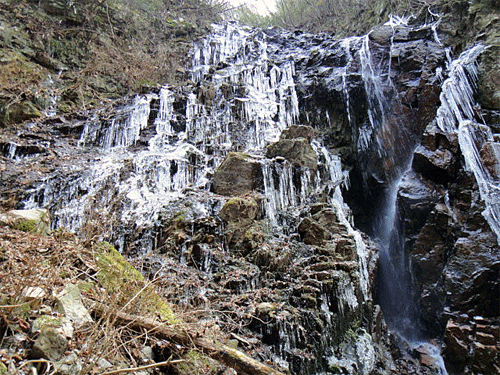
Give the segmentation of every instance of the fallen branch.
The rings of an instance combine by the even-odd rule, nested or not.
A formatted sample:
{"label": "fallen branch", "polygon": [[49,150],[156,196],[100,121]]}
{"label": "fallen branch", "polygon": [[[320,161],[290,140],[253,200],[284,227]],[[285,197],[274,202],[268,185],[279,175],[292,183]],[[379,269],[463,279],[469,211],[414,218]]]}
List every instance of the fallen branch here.
{"label": "fallen branch", "polygon": [[96,307],[93,312],[99,317],[106,315],[112,318],[113,324],[126,326],[131,329],[138,332],[148,331],[150,335],[163,339],[174,342],[183,346],[196,348],[209,357],[218,361],[229,367],[233,368],[238,374],[245,375],[284,375],[284,374],[252,358],[240,351],[227,346],[222,343],[213,341],[203,337],[191,334],[178,328],[161,323],[151,319],[119,312],[111,311],[103,307]]}
{"label": "fallen branch", "polygon": [[112,375],[121,373],[126,372],[132,372],[139,371],[147,369],[159,367],[171,364],[186,362],[183,360],[170,360],[168,361],[160,362],[148,365],[138,367],[134,368],[128,368],[116,370],[111,371],[100,374],[103,375]]}

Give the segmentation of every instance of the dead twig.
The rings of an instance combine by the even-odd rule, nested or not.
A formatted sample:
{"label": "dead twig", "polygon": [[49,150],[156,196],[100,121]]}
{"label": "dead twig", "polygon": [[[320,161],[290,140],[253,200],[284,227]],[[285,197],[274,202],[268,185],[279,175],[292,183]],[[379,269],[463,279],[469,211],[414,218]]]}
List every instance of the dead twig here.
{"label": "dead twig", "polygon": [[168,360],[168,361],[153,363],[155,364],[146,365],[138,367],[132,368],[128,368],[116,370],[111,371],[100,374],[102,375],[112,375],[126,372],[130,372],[139,371],[147,369],[159,367],[173,364],[186,362],[184,361],[186,360]]}
{"label": "dead twig", "polygon": [[203,337],[198,335],[194,335],[175,327],[165,325],[154,320],[121,312],[115,312],[101,306],[94,309],[94,313],[98,316],[107,316],[112,320],[114,324],[127,326],[137,332],[141,332],[145,329],[150,332],[150,335],[176,343],[183,346],[196,348],[209,357],[218,361],[236,370],[239,374],[246,375],[284,375],[284,374],[252,358],[240,351],[218,342]]}

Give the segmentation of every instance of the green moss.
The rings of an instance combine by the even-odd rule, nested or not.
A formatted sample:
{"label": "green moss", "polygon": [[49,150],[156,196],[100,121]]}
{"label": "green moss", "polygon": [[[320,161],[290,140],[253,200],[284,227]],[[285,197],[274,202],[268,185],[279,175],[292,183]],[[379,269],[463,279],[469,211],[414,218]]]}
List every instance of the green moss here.
{"label": "green moss", "polygon": [[112,295],[121,296],[119,304],[127,304],[130,300],[134,299],[134,305],[139,309],[141,314],[153,314],[160,317],[161,320],[172,324],[180,322],[174,315],[169,305],[161,299],[155,291],[152,285],[146,285],[146,281],[141,273],[125,260],[121,254],[109,243],[104,242],[97,245],[95,258],[99,269],[97,279],[102,286]]}
{"label": "green moss", "polygon": [[22,304],[14,309],[12,312],[12,315],[23,319],[27,319],[31,314],[32,309],[29,302],[24,304]]}
{"label": "green moss", "polygon": [[18,230],[26,232],[34,232],[37,226],[37,221],[35,220],[20,220],[12,225],[12,228]]}
{"label": "green moss", "polygon": [[62,318],[46,315],[38,317],[33,323],[32,328],[34,331],[41,330],[45,327],[60,327],[62,324]]}
{"label": "green moss", "polygon": [[173,218],[171,219],[171,223],[175,225],[176,229],[177,228],[183,227],[186,222],[187,218],[187,210],[182,210],[175,214]]}
{"label": "green moss", "polygon": [[188,352],[184,359],[185,361],[177,366],[177,370],[179,375],[203,374],[215,374],[219,373],[218,363],[211,359],[205,356],[199,352],[193,350]]}
{"label": "green moss", "polygon": [[1,362],[0,363],[0,375],[8,375],[9,372],[8,371],[7,367]]}

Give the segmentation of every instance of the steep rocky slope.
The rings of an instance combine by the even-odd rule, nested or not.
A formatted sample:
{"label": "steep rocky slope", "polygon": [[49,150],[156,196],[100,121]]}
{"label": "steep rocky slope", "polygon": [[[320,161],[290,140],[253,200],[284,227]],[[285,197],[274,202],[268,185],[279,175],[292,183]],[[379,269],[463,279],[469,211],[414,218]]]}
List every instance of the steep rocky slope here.
{"label": "steep rocky slope", "polygon": [[[496,373],[499,353],[499,255],[494,223],[484,210],[499,201],[485,196],[459,132],[439,125],[439,111],[446,101],[442,80],[454,77],[447,64],[446,43],[454,56],[479,39],[490,46],[478,56],[478,103],[471,105],[472,115],[462,120],[480,124],[475,143],[490,186],[498,186],[498,47],[497,43],[498,11],[493,3],[446,2],[441,23],[418,27],[393,23],[374,28],[368,36],[335,41],[330,36],[267,30],[241,29],[235,26],[215,27],[213,36],[200,40],[192,56],[192,81],[182,86],[166,86],[125,101],[123,106],[108,106],[70,118],[62,114],[64,100],[54,107],[57,114],[1,132],[2,208],[7,209],[41,205],[50,209],[55,227],[71,227],[85,242],[87,251],[103,238],[111,241],[157,284],[161,284],[160,295],[198,322],[216,323],[254,357],[294,374],[337,373],[439,373],[439,363],[428,346],[406,347],[388,332],[378,303],[384,298],[377,287],[378,259],[383,237],[374,229],[389,186],[403,173],[416,144],[411,170],[406,172],[399,190],[399,206],[404,225],[408,271],[414,278],[414,294],[425,333],[445,340],[445,362],[450,373]],[[164,344],[151,360],[159,362],[174,354],[185,360],[185,350]],[[16,236],[5,232],[3,249],[15,248]],[[211,365],[195,368],[200,373],[215,373],[220,370]],[[473,83],[476,61],[462,78]],[[9,289],[7,305],[19,302],[15,290]],[[85,257],[86,272],[94,277],[95,268]],[[372,239],[354,229],[355,225],[372,235]],[[7,357],[20,366],[25,358]],[[21,326],[3,334],[27,330]],[[26,316],[30,325],[35,314]]]}
{"label": "steep rocky slope", "polygon": [[219,12],[225,8],[217,2],[176,2],[157,0],[144,3],[132,1],[66,1],[62,0],[24,1],[1,0],[0,5],[0,59],[3,71],[0,83],[0,128],[27,120],[40,118],[54,111],[56,106],[59,113],[70,114],[76,111],[102,106],[111,100],[120,98],[124,95],[150,89],[169,82],[180,82],[184,79],[185,57],[193,39],[207,31],[208,24],[220,20]]}

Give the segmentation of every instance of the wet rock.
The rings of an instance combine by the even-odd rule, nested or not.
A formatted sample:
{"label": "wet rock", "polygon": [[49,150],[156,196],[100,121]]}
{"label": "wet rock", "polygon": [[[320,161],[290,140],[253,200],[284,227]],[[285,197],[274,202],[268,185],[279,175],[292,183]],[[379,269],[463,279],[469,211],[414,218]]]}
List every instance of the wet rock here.
{"label": "wet rock", "polygon": [[314,130],[312,127],[303,125],[292,125],[287,129],[283,130],[281,134],[280,139],[297,139],[302,138],[306,139],[309,143],[311,143],[314,135]]}
{"label": "wet rock", "polygon": [[251,197],[246,198],[240,197],[236,197],[227,201],[219,212],[219,216],[227,223],[237,223],[242,225],[247,224],[256,219],[259,212],[259,206],[255,199]]}
{"label": "wet rock", "polygon": [[440,228],[446,227],[450,218],[447,208],[444,204],[437,204],[428,216],[428,222],[421,230],[415,242],[411,255],[417,279],[421,281],[422,285],[429,285],[437,282],[440,278],[446,263],[446,253],[449,244],[447,244],[447,233]]}
{"label": "wet rock", "polygon": [[500,303],[500,263],[498,259],[498,249],[495,236],[489,233],[478,233],[465,238],[458,239],[454,246],[454,254],[447,263],[444,271],[446,291],[453,292],[447,297],[452,308],[472,315],[483,316],[498,316]]}
{"label": "wet rock", "polygon": [[398,195],[398,206],[400,207],[405,226],[405,233],[408,239],[415,240],[426,221],[430,213],[442,196],[435,184],[427,180],[411,169],[404,176],[399,186]]}
{"label": "wet rock", "polygon": [[406,42],[414,40],[418,40],[427,38],[431,35],[432,31],[430,27],[424,28],[420,27],[415,29],[408,27],[402,27],[390,25],[385,24],[374,28],[372,30],[369,34],[370,39],[380,44],[385,44],[402,42]]}
{"label": "wet rock", "polygon": [[56,296],[58,304],[58,310],[68,318],[71,319],[75,327],[78,328],[93,321],[88,311],[83,304],[81,299],[81,295],[79,290],[77,286],[73,284],[68,284],[61,293]]}
{"label": "wet rock", "polygon": [[241,153],[231,152],[226,157],[216,171],[214,177],[214,193],[228,196],[233,195],[241,195],[250,193],[263,189],[263,180],[261,164],[258,159],[249,155]]}
{"label": "wet rock", "polygon": [[[500,343],[493,334],[486,334],[482,331],[486,326],[489,332],[499,330],[498,326],[492,320],[485,319],[481,317],[476,317],[472,321],[466,316],[455,316],[450,318],[447,324],[444,337],[446,346],[443,353],[452,371],[456,373],[466,373],[471,370],[474,373],[488,373],[496,371],[498,361],[500,358]],[[482,324],[477,324],[478,318]]]}
{"label": "wet rock", "polygon": [[61,359],[68,347],[68,342],[64,336],[59,333],[55,329],[51,327],[47,327],[41,331],[38,337],[35,341],[32,349],[30,354],[32,358],[42,358],[47,359],[53,361],[57,361]]}
{"label": "wet rock", "polygon": [[485,142],[480,151],[480,155],[484,166],[486,168],[493,178],[500,178],[500,142]]}
{"label": "wet rock", "polygon": [[270,158],[283,157],[293,165],[297,167],[304,167],[315,171],[317,168],[318,158],[316,153],[307,139],[303,138],[298,138],[294,139],[283,139],[269,146],[266,151],[266,157]]}
{"label": "wet rock", "polygon": [[500,51],[500,47],[496,45],[488,48],[483,54],[481,58],[481,63],[479,69],[479,100],[485,108],[500,110],[500,65],[499,61]]}
{"label": "wet rock", "polygon": [[412,164],[413,169],[435,183],[444,184],[451,180],[456,168],[455,163],[456,159],[453,153],[446,149],[437,149],[432,151],[422,146],[418,146],[414,153],[414,158]]}
{"label": "wet rock", "polygon": [[38,234],[48,234],[50,231],[50,216],[48,210],[44,209],[31,209],[29,210],[12,210],[4,214],[0,214],[0,225],[7,225],[15,229]]}

